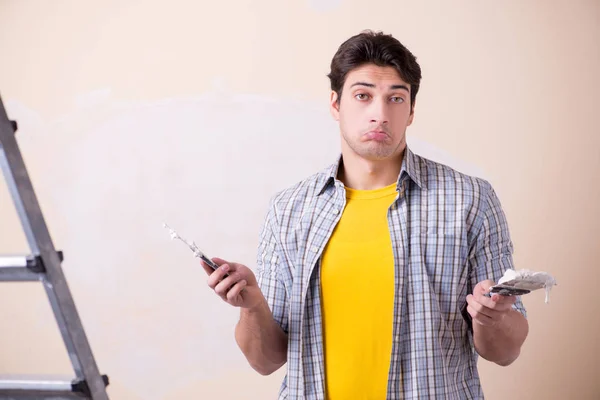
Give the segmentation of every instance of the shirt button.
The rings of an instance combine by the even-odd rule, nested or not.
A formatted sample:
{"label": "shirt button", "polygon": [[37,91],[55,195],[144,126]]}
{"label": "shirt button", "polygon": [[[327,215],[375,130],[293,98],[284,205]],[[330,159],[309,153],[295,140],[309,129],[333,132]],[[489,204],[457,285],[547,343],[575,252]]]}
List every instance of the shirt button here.
{"label": "shirt button", "polygon": [[335,215],[339,214],[339,210],[337,209],[333,209],[332,213],[333,211],[333,215],[334,213]]}
{"label": "shirt button", "polygon": [[312,250],[314,253],[318,253],[319,250],[318,247],[314,246],[313,248],[312,246]]}

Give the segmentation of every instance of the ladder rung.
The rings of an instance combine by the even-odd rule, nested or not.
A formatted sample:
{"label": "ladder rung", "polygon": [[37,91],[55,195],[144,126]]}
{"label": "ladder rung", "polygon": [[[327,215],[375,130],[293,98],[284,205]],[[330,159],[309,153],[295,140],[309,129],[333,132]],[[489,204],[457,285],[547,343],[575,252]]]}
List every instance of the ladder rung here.
{"label": "ladder rung", "polygon": [[91,398],[81,393],[62,391],[54,391],[32,390],[0,390],[0,399],[5,400],[76,400],[89,399]]}
{"label": "ladder rung", "polygon": [[[89,389],[86,382],[80,379],[67,380],[66,376],[50,376],[46,375],[36,376],[10,375],[0,375],[0,399],[3,400],[60,400],[83,399],[89,399]],[[108,376],[102,375],[101,377],[106,387],[109,382]]]}
{"label": "ladder rung", "polygon": [[83,399],[87,398],[84,393],[74,390],[74,385],[72,380],[65,376],[60,376],[36,375],[32,376],[14,375],[0,375],[0,399],[21,400],[31,400],[35,399],[54,400],[60,400]]}
{"label": "ladder rung", "polygon": [[0,256],[0,281],[39,281],[42,275],[38,272],[39,268],[38,257],[21,255],[12,255],[10,256]]}
{"label": "ladder rung", "polygon": [[[9,256],[0,256],[0,281],[34,281],[39,280],[40,275],[37,273],[42,273],[46,271],[42,260],[40,256],[28,255],[11,255]],[[61,263],[64,260],[63,251],[56,251]]]}
{"label": "ladder rung", "polygon": [[41,279],[44,273],[37,273],[26,267],[0,267],[0,281],[10,281],[14,282],[19,281],[23,282],[32,281],[37,281]]}
{"label": "ladder rung", "polygon": [[40,378],[10,377],[2,376],[0,379],[0,390],[38,390],[49,391],[72,391],[72,380],[63,380]]}
{"label": "ladder rung", "polygon": [[16,256],[0,256],[0,268],[13,267],[26,267],[30,265],[30,262],[28,262],[28,258],[31,259],[31,257],[25,256],[18,256],[14,255]]}

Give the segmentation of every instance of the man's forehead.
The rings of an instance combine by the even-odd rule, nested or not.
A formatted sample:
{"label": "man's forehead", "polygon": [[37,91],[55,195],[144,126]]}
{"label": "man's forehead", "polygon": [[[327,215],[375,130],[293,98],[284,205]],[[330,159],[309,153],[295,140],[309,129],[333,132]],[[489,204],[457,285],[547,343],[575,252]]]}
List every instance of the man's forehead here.
{"label": "man's forehead", "polygon": [[374,65],[366,65],[354,69],[349,72],[346,79],[346,86],[355,86],[362,83],[366,83],[378,88],[388,88],[392,86],[403,86],[410,87],[410,85],[403,80],[395,68],[387,66],[385,67],[381,67]]}

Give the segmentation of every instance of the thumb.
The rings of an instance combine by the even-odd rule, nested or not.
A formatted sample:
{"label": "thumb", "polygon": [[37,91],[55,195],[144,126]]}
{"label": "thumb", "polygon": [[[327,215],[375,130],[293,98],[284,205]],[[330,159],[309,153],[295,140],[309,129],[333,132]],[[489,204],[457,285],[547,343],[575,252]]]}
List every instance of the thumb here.
{"label": "thumb", "polygon": [[[201,259],[200,262],[202,266],[209,275],[213,273],[214,272],[212,267],[207,264],[206,262]],[[220,266],[227,263],[228,262],[224,260],[219,258],[211,258],[211,262],[212,261],[219,266]]]}
{"label": "thumb", "polygon": [[223,259],[216,257],[211,258],[211,260],[220,266],[224,264],[230,264],[229,262]]}
{"label": "thumb", "polygon": [[493,281],[489,280],[485,280],[481,282],[480,283],[480,287],[483,293],[485,293],[489,292],[490,288],[495,284]]}

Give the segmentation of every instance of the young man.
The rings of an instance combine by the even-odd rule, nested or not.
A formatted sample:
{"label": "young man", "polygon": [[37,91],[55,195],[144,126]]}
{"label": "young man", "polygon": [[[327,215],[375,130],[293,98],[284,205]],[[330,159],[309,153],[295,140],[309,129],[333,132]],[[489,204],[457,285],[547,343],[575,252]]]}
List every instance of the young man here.
{"label": "young man", "polygon": [[335,164],[274,196],[261,233],[256,277],[246,265],[215,259],[220,268],[214,272],[206,266],[209,286],[228,303],[242,309],[234,337],[253,368],[262,374],[271,374],[287,362],[287,374],[280,391],[280,399],[410,399],[415,398],[478,399],[483,397],[477,370],[477,355],[500,365],[509,365],[517,358],[528,331],[525,309],[518,297],[484,296],[505,270],[513,267],[512,245],[506,220],[497,196],[489,183],[413,154],[406,145],[405,132],[412,121],[422,72],[414,56],[392,36],[366,31],[343,42],[331,62],[331,113],[340,125],[342,155]]}

